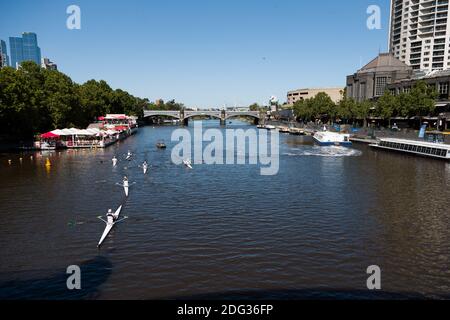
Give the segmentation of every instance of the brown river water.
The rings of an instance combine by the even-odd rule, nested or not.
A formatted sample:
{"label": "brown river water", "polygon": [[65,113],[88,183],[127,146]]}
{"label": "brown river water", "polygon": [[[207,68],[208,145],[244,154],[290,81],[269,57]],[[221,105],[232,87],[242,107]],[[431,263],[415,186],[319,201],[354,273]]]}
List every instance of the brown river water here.
{"label": "brown river water", "polygon": [[[171,162],[171,134],[176,127],[144,127],[134,136],[107,149],[0,155],[0,299],[181,299],[204,298],[308,299],[312,298],[363,299],[450,298],[450,163],[394,153],[372,150],[369,146],[355,144],[352,148],[314,146],[310,137],[280,135],[280,170],[276,176],[261,176],[258,165],[194,165],[193,171]],[[115,209],[124,204],[122,215],[130,217],[115,227],[100,249],[96,245],[106,225],[96,217],[106,213],[109,208]],[[366,289],[367,266],[378,265],[382,272],[382,290],[375,292]],[[71,265],[80,265],[82,290],[69,291],[66,287],[66,268]],[[127,200],[117,184],[125,174],[134,182]],[[145,159],[152,165],[146,176],[138,165]],[[156,150],[155,145],[162,138],[168,145],[167,150]],[[124,155],[129,150],[136,154],[132,162],[124,161]],[[111,159],[115,155],[120,159],[118,167],[112,168]],[[51,159],[52,167],[45,168],[45,158]]]}

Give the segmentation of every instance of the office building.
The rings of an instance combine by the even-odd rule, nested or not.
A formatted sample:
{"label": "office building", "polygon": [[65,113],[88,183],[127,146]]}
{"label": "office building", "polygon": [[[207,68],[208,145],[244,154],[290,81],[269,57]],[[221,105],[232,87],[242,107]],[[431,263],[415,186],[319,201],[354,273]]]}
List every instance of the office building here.
{"label": "office building", "polygon": [[435,70],[444,70],[450,68],[450,23],[448,22],[449,4],[449,0],[391,0],[391,12],[390,23],[389,44],[390,52],[399,60],[409,65],[415,70],[422,70],[428,72]]}
{"label": "office building", "polygon": [[10,44],[11,66],[17,68],[22,62],[27,61],[32,61],[41,66],[41,51],[38,45],[37,37],[38,36],[34,33],[27,32],[22,34],[22,37],[10,37],[9,40]]}
{"label": "office building", "polygon": [[323,92],[329,95],[332,100],[336,103],[340,101],[344,88],[308,88],[304,89],[300,89],[287,92],[287,105],[293,105],[296,101],[304,100],[315,97],[318,93]]}
{"label": "office building", "polygon": [[4,67],[9,66],[9,56],[8,56],[6,43],[4,40],[0,40],[0,68]]}

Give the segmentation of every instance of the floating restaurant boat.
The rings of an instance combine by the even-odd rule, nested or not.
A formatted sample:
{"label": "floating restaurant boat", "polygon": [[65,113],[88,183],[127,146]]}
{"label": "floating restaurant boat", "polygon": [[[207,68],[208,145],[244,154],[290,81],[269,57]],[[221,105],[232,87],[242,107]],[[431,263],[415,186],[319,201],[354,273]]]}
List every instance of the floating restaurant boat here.
{"label": "floating restaurant boat", "polygon": [[316,132],[313,137],[314,139],[319,145],[324,146],[336,145],[337,146],[349,146],[353,144],[350,140],[350,135],[348,134],[343,134],[332,132],[326,131],[322,131],[324,132]]}
{"label": "floating restaurant boat", "polygon": [[105,148],[136,133],[138,129],[137,121],[137,117],[128,116],[120,114],[116,115],[112,114],[104,117],[99,117],[97,122],[92,124],[86,129],[79,129],[75,128],[54,130],[40,135],[33,147],[34,150],[51,150],[67,148],[71,149],[88,148]]}
{"label": "floating restaurant boat", "polygon": [[119,139],[122,140],[126,138],[131,135],[135,134],[138,130],[137,117],[129,116],[122,114],[108,114],[103,117],[99,117],[98,119],[101,123],[101,129],[114,130],[119,132]]}
{"label": "floating restaurant boat", "polygon": [[385,139],[381,139],[378,143],[369,145],[372,147],[380,149],[396,151],[401,152],[440,159],[446,160],[450,160],[450,145],[441,143],[411,140],[401,139],[387,138]]}

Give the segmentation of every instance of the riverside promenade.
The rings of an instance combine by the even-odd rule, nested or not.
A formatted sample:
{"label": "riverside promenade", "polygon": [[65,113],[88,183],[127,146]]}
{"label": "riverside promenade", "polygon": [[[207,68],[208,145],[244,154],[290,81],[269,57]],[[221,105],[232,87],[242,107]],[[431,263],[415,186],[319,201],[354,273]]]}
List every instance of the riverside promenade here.
{"label": "riverside promenade", "polygon": [[[386,138],[392,138],[412,140],[419,140],[419,130],[409,129],[402,129],[397,131],[386,128],[357,128],[354,131],[351,125],[345,125],[340,132],[352,134],[350,141],[371,144],[377,142],[377,139]],[[305,135],[314,135],[315,132],[322,130],[324,125],[309,124],[305,124],[294,122],[273,121],[269,121],[266,123],[280,128],[284,128],[285,132],[289,132],[292,134],[296,134],[296,132],[301,132]],[[450,132],[441,132],[444,136],[444,144],[450,144]],[[335,129],[331,126],[326,124],[327,128],[332,131]]]}

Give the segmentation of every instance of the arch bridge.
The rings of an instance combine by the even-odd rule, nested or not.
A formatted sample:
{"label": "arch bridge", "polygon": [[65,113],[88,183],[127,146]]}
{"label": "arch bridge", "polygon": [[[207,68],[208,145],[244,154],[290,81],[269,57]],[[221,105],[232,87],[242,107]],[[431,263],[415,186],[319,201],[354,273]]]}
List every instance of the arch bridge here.
{"label": "arch bridge", "polygon": [[179,120],[183,124],[187,124],[189,120],[194,117],[207,117],[212,118],[219,119],[224,126],[227,120],[237,117],[250,117],[254,119],[254,124],[259,124],[262,119],[264,118],[264,114],[259,111],[225,111],[227,110],[211,111],[201,110],[197,111],[185,110],[177,111],[155,110],[144,110],[144,118],[153,117],[158,117],[162,116],[169,117]]}

